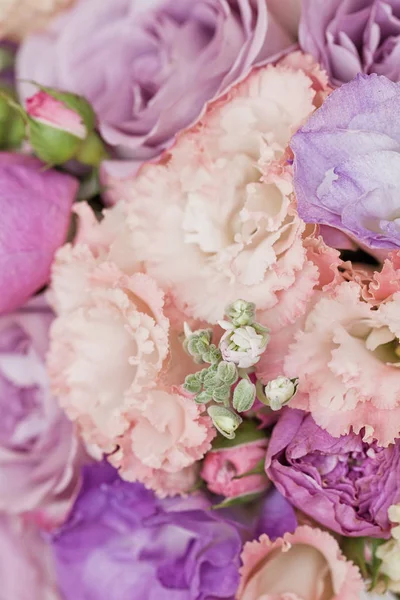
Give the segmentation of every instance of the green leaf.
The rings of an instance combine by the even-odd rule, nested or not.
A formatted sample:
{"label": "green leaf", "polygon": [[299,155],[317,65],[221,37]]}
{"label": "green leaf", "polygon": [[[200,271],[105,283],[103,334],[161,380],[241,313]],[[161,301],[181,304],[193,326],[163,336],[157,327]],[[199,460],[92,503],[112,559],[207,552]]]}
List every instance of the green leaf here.
{"label": "green leaf", "polygon": [[217,370],[217,374],[220,380],[229,385],[233,385],[237,381],[239,376],[237,368],[235,364],[225,361],[219,363]]}
{"label": "green leaf", "polygon": [[200,393],[202,389],[202,385],[200,381],[196,374],[191,374],[185,377],[184,389],[191,393],[196,393],[196,394]]}
{"label": "green leaf", "polygon": [[257,500],[263,496],[263,492],[256,493],[248,494],[232,498],[228,498],[222,502],[218,504],[212,506],[212,510],[216,510],[245,504],[253,502]]}
{"label": "green leaf", "polygon": [[218,402],[224,402],[230,399],[231,387],[228,385],[224,384],[220,385],[214,388],[212,392],[212,396],[215,401]]}
{"label": "green leaf", "polygon": [[342,550],[345,556],[350,560],[357,566],[358,566],[363,577],[365,579],[369,578],[369,573],[366,561],[365,554],[365,543],[367,538],[361,537],[356,538],[344,538],[341,545]]}
{"label": "green leaf", "polygon": [[265,430],[258,429],[258,422],[247,419],[242,423],[237,431],[234,440],[229,440],[224,437],[218,436],[213,440],[211,452],[247,444],[265,439],[268,437],[265,432]]}

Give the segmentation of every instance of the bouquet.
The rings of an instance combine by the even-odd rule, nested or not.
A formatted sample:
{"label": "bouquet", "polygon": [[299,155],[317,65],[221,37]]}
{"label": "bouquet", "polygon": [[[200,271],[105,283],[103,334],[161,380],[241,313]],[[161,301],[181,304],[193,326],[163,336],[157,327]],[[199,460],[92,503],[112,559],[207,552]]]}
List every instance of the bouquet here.
{"label": "bouquet", "polygon": [[0,0],[0,600],[396,600],[400,591],[400,64],[400,2],[393,0]]}

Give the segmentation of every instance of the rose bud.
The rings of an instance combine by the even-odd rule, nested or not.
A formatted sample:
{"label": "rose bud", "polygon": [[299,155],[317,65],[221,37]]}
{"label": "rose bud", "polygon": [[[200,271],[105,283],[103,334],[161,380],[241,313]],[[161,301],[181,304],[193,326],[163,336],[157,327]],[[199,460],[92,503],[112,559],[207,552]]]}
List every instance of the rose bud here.
{"label": "rose bud", "polygon": [[[268,441],[263,431],[258,430],[253,422],[245,421],[240,428],[234,440],[229,440],[218,437],[213,444],[213,448],[205,457],[201,473],[201,477],[205,480],[210,491],[228,498],[250,495],[264,491],[270,484],[263,467]],[[257,466],[261,464],[262,468],[258,474]]]}
{"label": "rose bud", "polygon": [[97,165],[105,155],[104,147],[100,139],[94,131],[95,123],[95,115],[89,103],[83,98],[76,95],[41,87],[39,91],[26,100],[26,108],[28,136],[31,145],[36,155],[48,164],[55,165],[60,165],[74,158],[86,164]]}

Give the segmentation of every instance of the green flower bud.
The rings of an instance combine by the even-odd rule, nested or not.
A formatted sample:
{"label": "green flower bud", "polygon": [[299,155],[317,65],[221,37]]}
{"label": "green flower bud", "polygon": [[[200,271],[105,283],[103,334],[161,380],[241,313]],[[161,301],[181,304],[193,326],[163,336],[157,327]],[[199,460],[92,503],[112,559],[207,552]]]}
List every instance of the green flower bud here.
{"label": "green flower bud", "polygon": [[235,364],[224,361],[219,363],[217,371],[218,378],[222,381],[227,384],[232,385],[238,380],[238,373],[237,368]]}
{"label": "green flower bud", "polygon": [[251,409],[254,403],[256,396],[256,388],[254,384],[247,379],[242,379],[235,388],[233,398],[233,407],[239,412],[244,412]]}
{"label": "green flower bud", "polygon": [[185,378],[184,389],[188,391],[190,393],[195,393],[195,394],[199,393],[202,389],[202,384],[197,375],[198,374],[190,374]]}
{"label": "green flower bud", "polygon": [[199,404],[205,404],[211,401],[212,397],[210,393],[208,391],[204,391],[197,394],[197,396],[195,398],[195,402]]}
{"label": "green flower bud", "polygon": [[236,327],[239,327],[253,324],[255,315],[255,304],[238,299],[226,308],[226,315],[232,322]]}
{"label": "green flower bud", "polygon": [[235,436],[235,432],[239,426],[242,422],[242,418],[229,409],[221,406],[212,405],[207,410],[208,415],[210,416],[216,429],[225,437],[232,440]]}
{"label": "green flower bud", "polygon": [[218,402],[224,402],[229,401],[231,392],[231,386],[224,384],[220,385],[214,388],[212,392],[212,396],[215,401]]}

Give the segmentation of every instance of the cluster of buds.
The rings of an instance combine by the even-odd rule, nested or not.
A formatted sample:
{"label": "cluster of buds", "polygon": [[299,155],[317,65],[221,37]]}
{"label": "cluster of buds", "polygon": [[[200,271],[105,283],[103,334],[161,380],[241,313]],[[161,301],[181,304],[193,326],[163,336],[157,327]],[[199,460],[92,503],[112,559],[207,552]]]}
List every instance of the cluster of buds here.
{"label": "cluster of buds", "polygon": [[207,406],[207,411],[216,429],[228,439],[234,439],[236,431],[243,420],[240,414],[251,410],[257,397],[264,404],[274,411],[279,409],[289,402],[296,392],[298,380],[281,377],[269,382],[264,389],[260,381],[255,384],[250,376],[267,347],[270,337],[268,329],[255,321],[255,304],[242,300],[238,300],[226,308],[225,319],[218,323],[225,331],[218,345],[212,343],[213,330],[209,329],[201,329],[194,332],[185,324],[185,335],[184,348],[197,364],[209,364],[205,368],[186,377],[183,389],[193,395],[195,402]]}
{"label": "cluster of buds", "polygon": [[227,319],[219,323],[226,331],[218,346],[212,343],[212,330],[205,329],[192,332],[186,325],[184,347],[197,364],[208,363],[208,367],[186,377],[184,388],[194,396],[195,403],[208,405],[207,411],[218,431],[228,439],[233,439],[237,429],[242,422],[240,414],[251,409],[256,399],[256,386],[249,378],[249,369],[255,365],[266,348],[269,340],[269,331],[255,321],[255,308],[254,304],[239,300],[227,308],[226,313]]}
{"label": "cluster of buds", "polygon": [[27,99],[25,111],[10,95],[2,93],[2,101],[18,112],[25,125],[25,134],[34,153],[49,166],[61,165],[73,159],[96,168],[107,155],[104,144],[96,132],[96,116],[89,102],[80,96],[35,84],[39,91]]}

